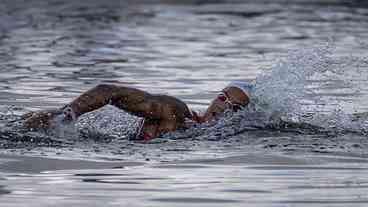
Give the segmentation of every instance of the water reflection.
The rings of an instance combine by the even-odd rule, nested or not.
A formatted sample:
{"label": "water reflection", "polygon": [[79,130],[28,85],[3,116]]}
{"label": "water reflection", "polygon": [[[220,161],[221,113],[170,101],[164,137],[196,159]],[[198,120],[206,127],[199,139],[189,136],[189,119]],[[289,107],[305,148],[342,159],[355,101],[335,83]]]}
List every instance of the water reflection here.
{"label": "water reflection", "polygon": [[140,182],[128,181],[123,181],[113,180],[109,180],[93,179],[82,179],[82,182],[100,183],[116,184],[129,185],[141,184]]}
{"label": "water reflection", "polygon": [[[177,162],[163,165],[157,164],[116,169],[84,170],[64,170],[31,175],[13,174],[8,174],[5,186],[0,187],[1,191],[0,202],[5,205],[10,204],[15,206],[21,204],[26,200],[35,202],[29,202],[29,206],[47,206],[49,198],[59,200],[53,205],[62,206],[76,204],[90,205],[95,203],[107,206],[121,205],[127,203],[132,203],[142,206],[150,206],[154,205],[167,206],[195,206],[199,204],[215,206],[243,206],[248,203],[254,206],[269,206],[295,204],[306,206],[313,204],[324,206],[341,203],[345,205],[368,204],[365,190],[368,186],[366,184],[368,180],[366,163],[357,164],[348,160],[357,158],[351,157],[340,157],[344,162],[329,160],[339,157],[329,156],[290,156],[270,154],[266,155],[262,153],[223,158],[223,164],[213,162],[209,163],[199,160],[186,161],[181,164]],[[285,164],[275,164],[284,159]],[[243,156],[242,163],[238,160]]]}
{"label": "water reflection", "polygon": [[0,196],[1,196],[5,194],[10,194],[11,192],[12,191],[6,190],[6,186],[4,186],[0,185]]}
{"label": "water reflection", "polygon": [[214,204],[223,203],[223,204],[230,203],[238,203],[241,201],[226,199],[218,199],[212,198],[214,199],[208,198],[200,198],[190,197],[188,198],[164,198],[152,199],[152,201],[156,201],[164,203],[193,203],[197,204],[210,203]]}

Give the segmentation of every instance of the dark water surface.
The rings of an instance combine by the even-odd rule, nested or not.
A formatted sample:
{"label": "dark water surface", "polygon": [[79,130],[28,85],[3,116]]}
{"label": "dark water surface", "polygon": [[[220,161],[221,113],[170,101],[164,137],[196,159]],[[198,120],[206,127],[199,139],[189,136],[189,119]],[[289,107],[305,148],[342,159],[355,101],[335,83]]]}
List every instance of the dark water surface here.
{"label": "dark water surface", "polygon": [[[89,1],[31,0],[4,0],[0,5],[0,147],[3,154],[0,158],[0,206],[277,206],[368,206],[367,141],[368,123],[364,120],[358,123],[346,120],[345,114],[367,111],[368,97],[368,7],[359,1],[145,1],[93,0]],[[292,99],[305,98],[298,89],[302,85],[314,92],[309,95],[320,100],[317,104],[306,101],[302,108],[318,107],[317,116],[333,111],[333,118],[316,118],[312,121],[324,130],[302,125],[273,129],[257,116],[228,122],[224,121],[217,125],[182,133],[175,133],[148,143],[136,143],[128,141],[124,130],[133,130],[135,125],[122,112],[110,107],[84,118],[80,125],[87,132],[81,141],[63,131],[57,137],[6,129],[5,121],[30,110],[58,107],[70,101],[80,93],[100,83],[123,84],[152,92],[173,95],[183,100],[196,110],[203,110],[220,89],[233,80],[255,80],[263,74],[274,74],[272,78],[257,84],[263,90],[271,109],[283,107],[287,109]],[[323,50],[326,41],[333,46],[326,52],[303,51],[308,47]],[[34,154],[40,158],[28,157]],[[46,159],[51,157],[63,160]],[[309,74],[308,70],[317,71]]]}
{"label": "dark water surface", "polygon": [[[366,206],[368,201],[367,193],[368,181],[366,174],[368,170],[367,159],[335,156],[293,156],[275,155],[262,153],[244,154],[240,156],[232,156],[222,159],[205,159],[154,165],[137,166],[133,167],[118,163],[112,164],[112,169],[78,170],[69,170],[49,171],[38,174],[1,173],[4,178],[1,182],[4,186],[0,187],[0,194],[1,206],[143,206],[302,206]],[[101,168],[101,164],[90,164],[90,168]],[[69,161],[64,161],[67,167]],[[51,166],[46,161],[45,166]]]}

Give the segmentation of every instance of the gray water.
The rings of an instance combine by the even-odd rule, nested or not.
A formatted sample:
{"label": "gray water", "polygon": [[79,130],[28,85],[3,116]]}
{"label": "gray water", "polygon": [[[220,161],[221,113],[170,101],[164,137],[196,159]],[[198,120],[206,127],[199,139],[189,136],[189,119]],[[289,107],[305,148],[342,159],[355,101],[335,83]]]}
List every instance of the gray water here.
{"label": "gray water", "polygon": [[[149,1],[45,1],[38,0],[24,1],[4,1],[0,6],[0,149],[0,206],[265,206],[366,206],[368,202],[367,179],[367,139],[368,125],[365,118],[353,122],[349,114],[367,111],[368,95],[368,52],[368,7],[361,1]],[[257,81],[257,96],[263,114],[244,112],[225,118],[218,123],[201,126],[184,132],[175,132],[145,143],[127,141],[128,132],[134,129],[136,119],[112,107],[107,107],[83,117],[78,124],[79,132],[69,125],[52,135],[18,131],[16,126],[9,127],[7,122],[28,111],[62,106],[86,90],[100,83],[123,84],[156,93],[168,94],[180,98],[196,110],[203,111],[216,93],[233,80]],[[270,116],[293,121],[287,127],[270,121]]]}

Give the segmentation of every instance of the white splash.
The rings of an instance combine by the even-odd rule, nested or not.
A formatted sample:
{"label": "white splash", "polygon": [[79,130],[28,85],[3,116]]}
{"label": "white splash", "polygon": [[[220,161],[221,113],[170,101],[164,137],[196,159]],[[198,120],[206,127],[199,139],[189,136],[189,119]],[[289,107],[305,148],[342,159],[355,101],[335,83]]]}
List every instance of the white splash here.
{"label": "white splash", "polygon": [[334,44],[328,42],[323,45],[312,48],[305,48],[295,51],[289,51],[286,59],[277,61],[275,65],[268,70],[264,70],[263,73],[256,78],[254,91],[252,93],[252,103],[244,110],[238,113],[231,115],[226,115],[215,123],[200,126],[202,133],[198,133],[198,128],[195,134],[204,134],[208,136],[218,135],[223,136],[240,133],[238,132],[255,129],[283,127],[285,123],[292,123],[294,127],[305,127],[318,130],[320,128],[336,133],[345,132],[351,132],[364,133],[368,131],[368,116],[357,119],[352,115],[341,109],[344,104],[343,101],[334,106],[334,110],[329,102],[324,100],[325,96],[319,96],[315,90],[322,86],[324,81],[312,89],[310,80],[333,80],[338,83],[335,87],[340,87],[356,93],[359,89],[359,84],[353,82],[359,77],[365,77],[368,73],[362,71],[367,71],[368,65],[366,59],[352,56],[344,57],[340,57],[334,54]]}
{"label": "white splash", "polygon": [[320,47],[289,52],[286,60],[280,60],[269,70],[264,70],[262,74],[257,77],[255,82],[254,99],[255,99],[254,106],[256,111],[261,111],[271,115],[277,113],[284,115],[299,111],[305,98],[309,97],[314,92],[307,88],[309,79],[318,72],[319,74],[328,72],[337,73],[336,68],[332,69],[329,64],[330,60],[330,55],[333,47],[330,43],[326,43],[324,46]]}
{"label": "white splash", "polygon": [[[279,120],[296,123],[306,123],[325,128],[337,132],[350,131],[362,133],[368,130],[367,123],[368,115],[357,120],[354,115],[348,113],[342,109],[345,103],[342,101],[332,107],[330,103],[323,100],[324,96],[320,96],[314,91],[323,84],[318,85],[314,90],[310,86],[311,80],[333,80],[338,82],[335,89],[339,87],[349,91],[353,94],[359,94],[362,85],[361,81],[366,84],[368,75],[367,70],[368,66],[368,62],[366,58],[351,56],[342,57],[334,54],[334,46],[331,42],[327,42],[326,44],[318,47],[288,52],[287,59],[278,61],[270,70],[264,70],[262,74],[256,78],[255,89],[253,95],[254,100],[251,112],[260,112],[265,114],[265,124],[269,123],[274,124],[273,122]],[[309,103],[307,108],[305,103]]]}

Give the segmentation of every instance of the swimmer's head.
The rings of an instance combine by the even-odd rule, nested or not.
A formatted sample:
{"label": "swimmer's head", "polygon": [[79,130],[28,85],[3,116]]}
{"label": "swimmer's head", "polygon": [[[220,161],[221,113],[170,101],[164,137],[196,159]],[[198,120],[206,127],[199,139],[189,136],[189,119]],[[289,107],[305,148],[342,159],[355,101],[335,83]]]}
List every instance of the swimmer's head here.
{"label": "swimmer's head", "polygon": [[209,121],[214,118],[221,114],[225,111],[229,109],[235,112],[239,111],[244,107],[250,102],[250,98],[253,85],[246,82],[242,82],[232,82],[223,89],[210,104],[203,118],[203,121]]}

